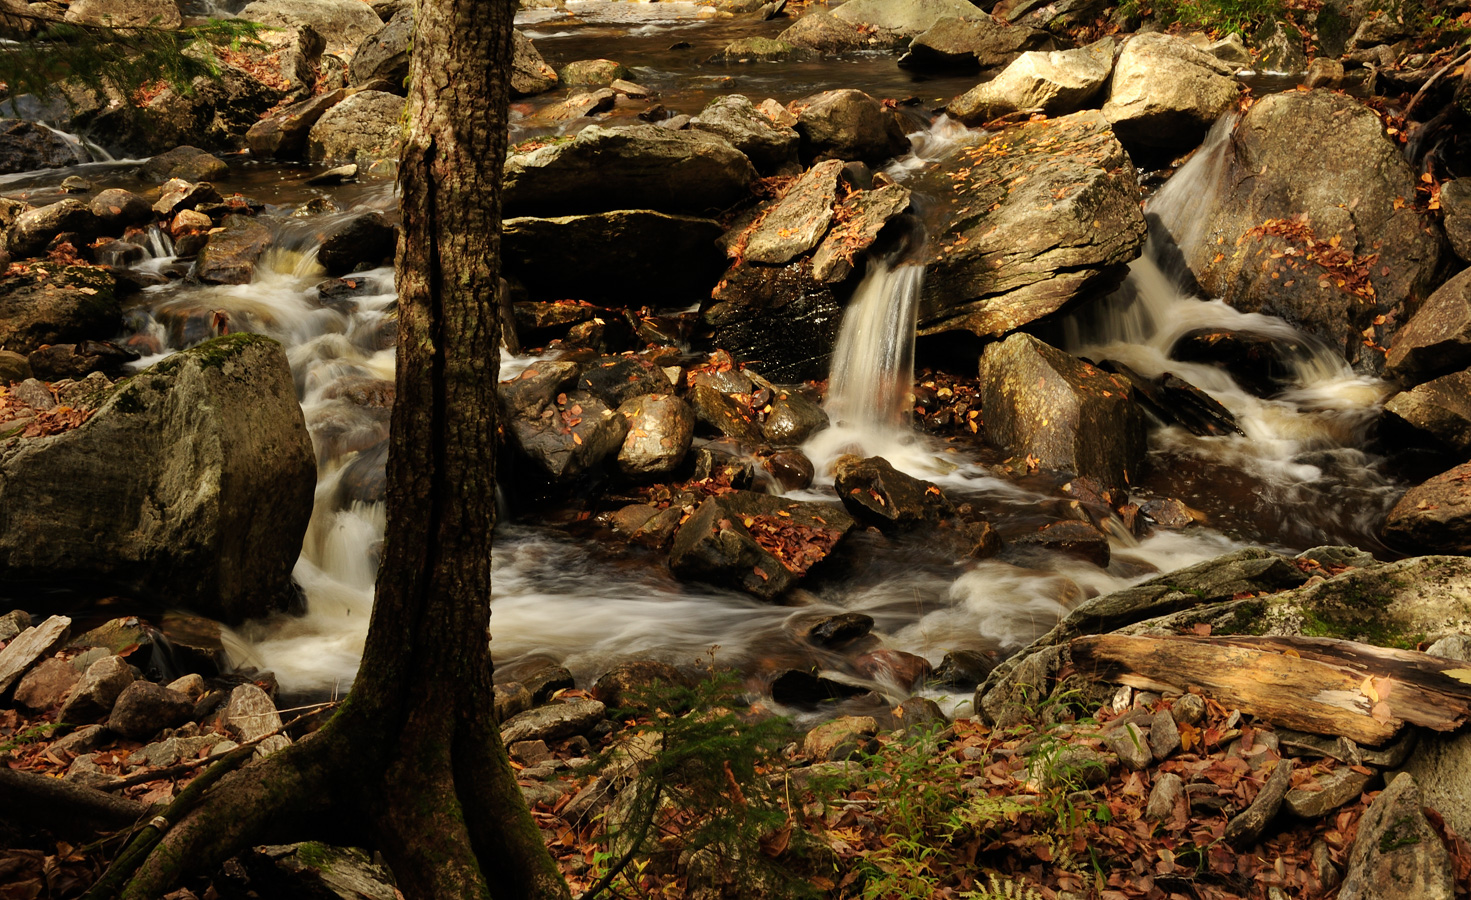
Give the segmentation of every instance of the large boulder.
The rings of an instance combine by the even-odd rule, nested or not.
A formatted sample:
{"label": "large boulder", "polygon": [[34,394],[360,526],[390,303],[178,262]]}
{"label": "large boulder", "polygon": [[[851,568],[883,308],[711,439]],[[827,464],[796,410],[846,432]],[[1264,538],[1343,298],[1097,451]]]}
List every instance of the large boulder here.
{"label": "large boulder", "polygon": [[248,284],[254,279],[257,262],[274,241],[274,236],[266,225],[249,216],[231,215],[224,220],[222,229],[210,234],[205,246],[198,254],[194,273],[200,281],[217,284]]}
{"label": "large boulder", "polygon": [[1022,26],[1004,26],[989,18],[971,18],[951,17],[939,20],[912,40],[907,51],[897,62],[902,67],[919,71],[976,70],[988,71],[1003,68],[1024,53],[1032,51],[1044,52],[1062,49],[1055,37],[1044,30]]}
{"label": "large boulder", "polygon": [[117,28],[144,26],[161,29],[178,29],[182,23],[182,18],[177,0],[75,0],[66,8],[65,21],[74,24]]}
{"label": "large boulder", "polygon": [[873,190],[851,192],[834,210],[835,223],[812,256],[812,272],[817,281],[830,284],[844,281],[854,270],[855,262],[876,240],[885,227],[909,210],[912,196],[909,190],[897,184],[889,184]]}
{"label": "large boulder", "polygon": [[8,582],[35,581],[52,586],[72,582],[99,583],[232,622],[283,608],[292,594],[290,577],[310,515],[316,472],[315,460],[284,352],[274,340],[245,333],[219,338],[170,357],[128,380],[80,427],[52,436],[12,440],[0,447],[0,578]]}
{"label": "large boulder", "polygon": [[353,56],[349,69],[349,82],[353,85],[366,85],[375,81],[387,82],[395,94],[404,91],[409,71],[409,51],[413,28],[414,14],[412,8],[405,8],[396,13],[379,31],[363,41]]}
{"label": "large boulder", "polygon": [[866,93],[852,88],[825,92],[796,102],[795,106],[799,111],[795,128],[801,138],[801,151],[804,159],[815,161],[829,159],[854,160],[877,164],[909,150],[909,141],[897,116]]}
{"label": "large boulder", "polygon": [[1338,896],[1342,900],[1395,900],[1413,897],[1419,900],[1452,900],[1456,894],[1453,862],[1440,832],[1426,817],[1420,792],[1413,776],[1401,773],[1375,798],[1361,819]]}
{"label": "large boulder", "polygon": [[1090,110],[1061,118],[1027,123],[995,132],[988,140],[939,164],[939,173],[954,183],[954,195],[944,225],[926,246],[926,275],[919,314],[921,335],[962,329],[980,336],[999,336],[1059,310],[1073,301],[1106,293],[1123,279],[1126,264],[1138,256],[1147,233],[1135,169],[1101,113]]}
{"label": "large boulder", "polygon": [[700,131],[673,131],[652,124],[610,128],[594,126],[582,130],[573,140],[511,155],[505,165],[504,210],[506,216],[559,216],[622,209],[652,209],[664,212],[699,214],[727,209],[747,197],[757,175],[750,161],[721,137]]}
{"label": "large boulder", "polygon": [[1240,91],[1229,66],[1182,38],[1161,33],[1147,33],[1134,36],[1126,42],[1115,65],[1109,96],[1102,110],[1121,141],[1131,148],[1172,151],[1189,148],[1199,143],[1213,123],[1233,105]]}
{"label": "large boulder", "polygon": [[690,124],[691,128],[715,134],[727,140],[738,150],[745,154],[760,171],[770,174],[776,173],[787,174],[787,170],[797,166],[799,135],[792,127],[774,121],[754,106],[748,97],[738,94],[731,94],[714,99]]}
{"label": "large boulder", "polygon": [[1386,423],[1413,433],[1422,441],[1428,437],[1430,443],[1452,452],[1460,459],[1471,457],[1471,369],[1438,378],[1396,395],[1385,403],[1383,410]]}
{"label": "large boulder", "polygon": [[499,385],[499,396],[506,413],[507,430],[514,446],[554,482],[567,482],[600,466],[606,459],[616,456],[628,431],[628,423],[594,394],[581,390],[568,390],[577,376],[577,366],[539,363],[525,369],[519,377]]}
{"label": "large boulder", "polygon": [[246,141],[253,157],[260,159],[305,160],[308,138],[311,130],[326,112],[343,100],[347,95],[346,89],[339,88],[294,105],[252,125],[246,134]]}
{"label": "large boulder", "polygon": [[398,160],[403,129],[401,119],[404,99],[396,94],[380,91],[369,90],[353,94],[327,110],[311,128],[308,135],[307,154],[308,161],[331,163],[354,163],[365,166],[380,160]]}
{"label": "large boulder", "polygon": [[768,51],[781,51],[782,59],[796,51],[812,51],[822,54],[833,54],[864,49],[884,49],[902,39],[895,35],[864,30],[852,22],[838,18],[826,9],[814,8],[805,14],[767,45]]}
{"label": "large boulder", "polygon": [[1382,529],[1382,537],[1387,544],[1407,551],[1441,553],[1471,554],[1471,463],[1464,463],[1438,475],[1407,491],[1389,513]]}
{"label": "large boulder", "polygon": [[512,217],[503,222],[501,258],[505,276],[524,285],[534,299],[557,299],[572,297],[597,302],[635,306],[684,305],[691,297],[706,296],[719,279],[725,261],[716,243],[723,230],[715,220],[636,209],[544,218]]}
{"label": "large boulder", "polygon": [[1386,377],[1413,384],[1471,366],[1471,267],[1442,284],[1395,335],[1385,361],[1384,373]]}
{"label": "large boulder", "polygon": [[160,184],[176,178],[191,182],[213,182],[228,175],[229,165],[218,157],[197,147],[182,145],[166,152],[157,154],[139,167],[138,172],[140,179]]}
{"label": "large boulder", "polygon": [[946,18],[981,19],[987,16],[985,11],[966,0],[849,0],[832,11],[835,17],[853,24],[875,30],[911,37],[926,31],[938,21]]}
{"label": "large boulder", "polygon": [[45,168],[61,168],[88,161],[83,156],[78,147],[44,126],[28,121],[17,119],[0,119],[0,174],[10,174]]}
{"label": "large boulder", "polygon": [[383,23],[368,4],[357,0],[254,0],[239,11],[239,18],[278,28],[298,28],[308,25],[325,40],[326,52],[348,58],[364,41],[382,28]]}
{"label": "large boulder", "polygon": [[48,205],[24,211],[16,217],[7,236],[7,247],[12,256],[23,257],[40,255],[47,250],[49,244],[60,235],[75,235],[78,246],[96,235],[100,226],[99,220],[88,204],[76,199],[67,198]]}
{"label": "large boulder", "polygon": [[996,77],[979,85],[952,101],[947,108],[947,113],[969,125],[974,125],[1018,111],[1037,110],[1052,116],[1069,113],[1086,105],[1103,87],[1112,71],[1115,42],[1109,37],[1083,48],[1068,51],[1030,52],[1021,55]]}
{"label": "large boulder", "polygon": [[1373,346],[1388,343],[1389,324],[1429,295],[1442,252],[1441,239],[1412,202],[1417,178],[1375,113],[1350,97],[1327,90],[1273,94],[1263,98],[1244,115],[1222,152],[1226,155],[1209,181],[1196,189],[1219,199],[1206,215],[1164,222],[1205,291],[1240,310],[1277,315],[1326,342],[1362,368],[1373,369],[1385,359]]}
{"label": "large boulder", "polygon": [[520,97],[542,93],[550,90],[558,85],[558,76],[554,68],[547,64],[530,39],[518,30],[513,33],[513,56],[510,89],[513,97]]}
{"label": "large boulder", "polygon": [[114,277],[104,270],[84,267],[67,267],[38,263],[31,265],[25,273],[0,279],[0,345],[11,351],[28,354],[44,344],[74,343],[88,339],[112,337],[121,327],[121,308],[116,294]]}
{"label": "large boulder", "polygon": [[1126,487],[1142,468],[1147,447],[1144,420],[1127,379],[1100,370],[1026,334],[1020,333],[988,346],[981,359],[980,376],[983,387],[983,413],[989,441],[1009,454],[1030,459],[1043,468],[1066,471],[1096,479],[1108,486]]}
{"label": "large boulder", "polygon": [[826,378],[841,325],[844,306],[831,286],[815,279],[810,260],[800,259],[785,266],[740,265],[730,269],[701,311],[701,321],[711,329],[713,344],[730,352],[737,360],[756,368],[775,381],[789,383]]}
{"label": "large boulder", "polygon": [[627,400],[618,409],[618,414],[627,421],[629,429],[617,457],[618,467],[626,476],[652,479],[673,472],[683,460],[691,444],[695,419],[694,413],[684,401],[671,395],[646,394]]}

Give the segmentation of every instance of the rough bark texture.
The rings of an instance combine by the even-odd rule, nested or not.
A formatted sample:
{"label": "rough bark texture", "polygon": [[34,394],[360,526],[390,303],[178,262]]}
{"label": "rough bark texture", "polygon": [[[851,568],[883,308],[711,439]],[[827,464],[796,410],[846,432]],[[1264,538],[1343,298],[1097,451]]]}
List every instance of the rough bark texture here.
{"label": "rough bark texture", "polygon": [[513,3],[508,0],[420,0],[400,181],[404,229],[398,255],[399,320],[397,385],[388,468],[386,547],[364,659],[348,704],[322,731],[255,766],[222,780],[201,806],[172,829],[123,894],[129,898],[159,897],[185,866],[203,869],[331,808],[337,820],[359,821],[388,861],[406,898],[567,898],[568,892],[520,795],[496,726],[488,638],[498,362],[497,292],[501,169],[505,156]]}

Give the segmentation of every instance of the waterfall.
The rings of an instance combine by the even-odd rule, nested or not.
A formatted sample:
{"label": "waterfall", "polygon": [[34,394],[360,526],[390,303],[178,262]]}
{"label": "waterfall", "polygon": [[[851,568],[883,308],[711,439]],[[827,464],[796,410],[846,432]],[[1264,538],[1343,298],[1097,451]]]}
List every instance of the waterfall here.
{"label": "waterfall", "polygon": [[872,260],[846,311],[832,362],[827,408],[834,421],[862,432],[905,428],[909,421],[917,305],[924,267],[906,263],[891,268],[886,261]]}

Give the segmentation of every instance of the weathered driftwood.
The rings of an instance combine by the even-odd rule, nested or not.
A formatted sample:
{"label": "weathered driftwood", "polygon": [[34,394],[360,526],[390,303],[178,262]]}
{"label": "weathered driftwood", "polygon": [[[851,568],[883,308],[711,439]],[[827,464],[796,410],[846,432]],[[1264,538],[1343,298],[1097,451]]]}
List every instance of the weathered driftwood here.
{"label": "weathered driftwood", "polygon": [[1076,638],[1069,645],[1073,668],[1087,677],[1148,690],[1198,691],[1222,704],[1256,716],[1275,725],[1318,734],[1344,736],[1364,745],[1378,746],[1393,738],[1406,723],[1450,732],[1471,720],[1471,667],[1454,660],[1326,638],[1282,637],[1139,637],[1109,634]]}

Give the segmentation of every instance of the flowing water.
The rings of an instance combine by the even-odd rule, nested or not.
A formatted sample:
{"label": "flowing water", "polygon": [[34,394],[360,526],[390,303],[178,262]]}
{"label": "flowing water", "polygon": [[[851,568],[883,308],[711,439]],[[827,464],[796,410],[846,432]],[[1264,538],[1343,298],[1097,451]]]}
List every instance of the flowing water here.
{"label": "flowing water", "polygon": [[[1095,358],[1113,357],[1150,376],[1170,370],[1209,392],[1236,413],[1246,437],[1197,438],[1169,428],[1154,434],[1155,474],[1140,489],[1183,499],[1211,515],[1210,525],[1134,540],[1119,530],[1107,570],[1067,556],[1010,552],[990,561],[954,560],[921,539],[892,542],[859,532],[828,565],[825,577],[789,607],[760,603],[742,594],[675,581],[657,556],[580,532],[538,526],[516,513],[499,528],[494,551],[493,650],[503,672],[536,658],[554,658],[585,680],[625,658],[658,658],[682,665],[710,655],[756,674],[783,666],[813,667],[854,677],[851,658],[809,646],[800,635],[818,617],[848,610],[873,615],[876,635],[869,644],[918,653],[936,664],[947,650],[1005,650],[1027,642],[1082,599],[1252,543],[1302,547],[1324,539],[1362,539],[1395,490],[1359,448],[1383,390],[1319,353],[1307,352],[1295,369],[1295,385],[1269,400],[1251,396],[1218,369],[1170,360],[1174,340],[1192,327],[1224,327],[1306,342],[1280,320],[1242,314],[1180,291],[1152,250],[1134,265],[1125,288],[1090,317],[1071,322],[1072,351]],[[393,378],[391,271],[361,273],[366,288],[346,302],[322,303],[314,287],[324,278],[312,236],[324,221],[292,215],[327,192],[303,184],[306,168],[237,163],[225,188],[261,199],[278,241],[250,285],[211,287],[176,282],[148,290],[129,313],[129,340],[150,354],[140,365],[210,336],[221,323],[270,335],[285,344],[318,459],[317,499],[295,576],[306,599],[306,613],[253,623],[242,630],[242,661],[272,669],[290,692],[322,694],[343,690],[353,679],[367,628],[384,519],[380,488],[389,415],[382,385]],[[1050,483],[1005,480],[991,473],[981,445],[938,441],[908,427],[914,360],[913,324],[922,271],[898,255],[872,259],[849,309],[827,400],[836,424],[804,447],[819,470],[818,484],[800,496],[836,501],[826,469],[841,452],[879,455],[989,516],[1005,534],[1064,517]],[[789,22],[736,25],[682,4],[574,3],[564,12],[526,11],[521,18],[553,65],[591,56],[619,57],[674,110],[696,112],[716,94],[735,91],[787,100],[821,88],[860,87],[882,96],[949,97],[971,86],[970,77],[926,80],[896,69],[890,56],[861,56],[838,62],[716,67],[703,61],[732,37],[774,33]],[[1182,245],[1213,199],[1199,195],[1217,154],[1209,144],[1161,190],[1148,207]],[[901,181],[978,136],[943,116],[916,136],[914,152],[889,167]],[[333,189],[330,198],[349,211],[393,209],[392,186],[379,182]],[[512,138],[585,124],[538,125],[536,113],[563,93],[517,105]],[[41,201],[55,193],[60,173],[42,173],[5,184],[5,193]],[[178,267],[165,235],[154,233],[143,268],[160,273]],[[129,185],[123,165],[87,167],[97,186]],[[510,377],[530,359],[505,358],[501,377]],[[898,685],[873,683],[890,700],[903,698]],[[1210,138],[1218,148],[1229,124]]]}

